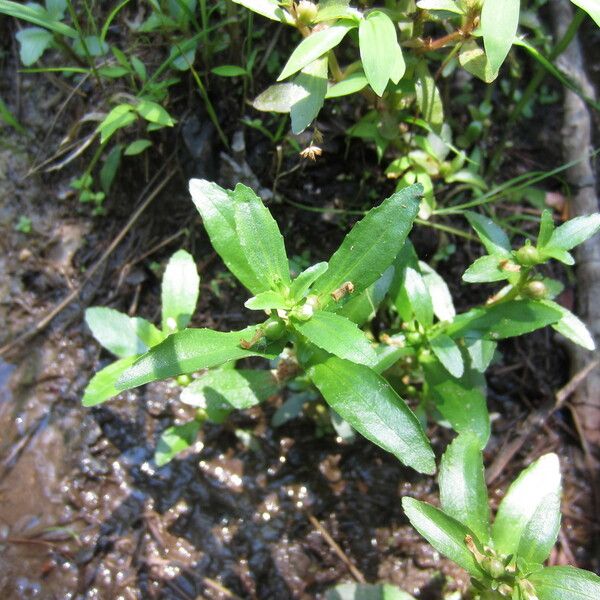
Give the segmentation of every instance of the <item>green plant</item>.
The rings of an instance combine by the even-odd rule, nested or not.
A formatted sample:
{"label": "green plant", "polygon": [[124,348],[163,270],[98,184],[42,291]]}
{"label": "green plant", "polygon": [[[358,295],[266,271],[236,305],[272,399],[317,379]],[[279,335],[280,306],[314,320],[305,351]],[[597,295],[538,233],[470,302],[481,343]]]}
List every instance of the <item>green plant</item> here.
{"label": "green plant", "polygon": [[[222,50],[222,44],[216,48],[210,41],[210,33],[228,22],[219,16],[224,10],[224,2],[217,2],[208,11],[205,2],[200,3],[201,23],[196,19],[197,0],[150,1],[150,13],[144,22],[127,24],[135,42],[123,50],[108,40],[109,31],[119,13],[128,5],[128,0],[119,3],[108,11],[101,28],[96,21],[99,10],[92,11],[84,2],[85,18],[78,14],[70,0],[45,0],[45,5],[30,3],[24,5],[5,0],[0,0],[0,13],[25,21],[32,25],[19,30],[16,35],[20,48],[21,62],[28,67],[40,61],[48,49],[55,49],[64,58],[75,62],[77,66],[38,67],[25,70],[29,72],[60,72],[66,77],[76,77],[80,83],[91,76],[101,94],[102,102],[107,108],[97,110],[90,119],[84,119],[73,131],[91,120],[99,122],[95,130],[71,156],[77,157],[97,139],[98,144],[83,173],[72,181],[72,186],[78,193],[81,202],[93,204],[95,214],[101,213],[104,200],[109,193],[123,159],[141,154],[153,145],[152,133],[164,128],[173,127],[176,121],[169,111],[169,90],[179,82],[181,72],[191,72],[207,111],[223,142],[227,143],[203,83],[193,66],[198,48]],[[167,40],[168,55],[153,73],[149,73],[139,49],[148,35],[161,36]],[[220,76],[241,75],[239,69],[233,73],[231,65],[215,69]],[[119,140],[117,134],[127,129],[127,141]],[[103,158],[97,181],[93,172]],[[214,13],[219,20],[214,24],[208,21]],[[0,114],[7,114],[0,103]],[[129,134],[135,127],[136,133],[133,137]],[[247,71],[253,67],[249,62]]]}
{"label": "green plant", "polygon": [[[457,432],[474,431],[479,437],[482,449],[490,436],[490,423],[486,404],[484,372],[492,361],[498,341],[528,333],[548,325],[572,341],[590,350],[595,350],[594,341],[584,324],[570,311],[553,300],[563,289],[561,282],[543,276],[536,269],[553,258],[570,266],[575,261],[568,251],[600,231],[600,214],[573,219],[555,228],[550,211],[546,210],[542,215],[537,243],[533,245],[529,240],[517,250],[512,250],[507,234],[489,218],[466,210],[465,216],[479,237],[487,253],[468,267],[462,278],[466,283],[486,283],[505,282],[504,288],[490,297],[486,303],[460,314],[456,313],[448,287],[443,279],[428,265],[419,261],[412,246],[408,241],[395,262],[396,273],[382,293],[389,296],[389,309],[392,315],[391,333],[380,336],[380,367],[385,368],[384,374],[402,396],[419,399],[418,414],[431,416],[442,422],[449,423]],[[368,312],[359,316],[359,322],[370,318]]]}
{"label": "green plant", "polygon": [[459,435],[447,449],[442,458],[438,477],[441,509],[407,496],[402,501],[405,512],[414,528],[437,550],[463,568],[471,575],[473,597],[483,600],[509,598],[516,600],[590,600],[600,597],[600,577],[588,571],[568,566],[543,566],[556,541],[560,525],[561,476],[558,457],[553,453],[542,456],[523,471],[511,485],[499,506],[493,524],[491,523],[487,489],[485,484],[483,459],[478,438],[468,433]]}
{"label": "green plant", "polygon": [[32,222],[30,218],[24,215],[20,215],[17,222],[15,223],[14,228],[16,231],[27,234],[31,233],[32,229]]}
{"label": "green plant", "polygon": [[[434,270],[419,261],[406,237],[417,213],[422,188],[415,185],[395,194],[373,209],[354,227],[328,263],[318,263],[305,269],[292,280],[283,240],[274,220],[260,199],[241,183],[231,192],[204,180],[191,180],[190,192],[214,247],[232,274],[254,295],[244,305],[251,310],[264,311],[269,316],[263,323],[228,333],[202,329],[167,329],[163,318],[163,337],[143,348],[132,337],[129,354],[102,376],[102,392],[91,402],[87,391],[85,404],[101,402],[123,390],[157,380],[211,369],[182,390],[181,400],[200,409],[196,420],[223,421],[232,410],[253,406],[287,385],[292,393],[273,419],[276,425],[295,415],[306,402],[317,399],[315,387],[333,410],[333,426],[340,428],[339,417],[360,433],[418,471],[432,472],[432,452],[417,419],[397,393],[419,400],[418,413],[450,424],[458,432],[470,431],[476,434],[483,449],[490,433],[483,374],[492,359],[498,340],[514,337],[550,325],[580,345],[593,349],[593,341],[584,325],[573,314],[550,299],[559,291],[558,282],[536,276],[534,266],[554,257],[571,264],[570,249],[600,230],[600,215],[576,218],[555,229],[549,211],[543,214],[537,246],[528,243],[514,252],[505,233],[490,220],[473,212],[466,215],[488,252],[465,271],[466,282],[508,281],[504,289],[484,305],[457,315],[446,284]],[[388,295],[397,320],[392,325],[400,331],[374,340],[360,331]],[[237,360],[255,355],[275,361],[275,372],[231,368]],[[188,445],[193,427],[185,425],[183,441],[177,439],[178,429],[169,430],[170,457]],[[102,320],[117,339],[123,336],[122,329]]]}
{"label": "green plant", "polygon": [[[376,371],[378,356],[363,333],[344,313],[356,298],[367,297],[371,287],[391,265],[403,244],[417,213],[421,188],[414,186],[394,195],[372,210],[353,228],[329,262],[318,263],[306,269],[292,281],[282,237],[272,216],[252,190],[240,184],[231,192],[203,180],[191,180],[190,190],[213,245],[231,272],[252,294],[245,307],[270,314],[266,321],[239,331],[219,332],[208,329],[188,329],[171,333],[157,345],[146,344],[150,349],[141,357],[137,357],[139,345],[107,372],[103,370],[102,392],[94,401],[102,401],[119,392],[159,379],[212,369],[184,389],[183,399],[201,407],[210,415],[248,407],[268,397],[287,379],[302,370],[333,409],[360,433],[418,471],[431,473],[434,467],[433,452],[417,419],[405,403]],[[275,360],[281,355],[276,378],[269,372],[246,369],[232,370],[227,364],[253,355]],[[114,336],[122,335],[107,324]],[[281,353],[288,344],[293,352]]]}
{"label": "green plant", "polygon": [[[291,113],[292,129],[297,132],[308,126],[319,112],[324,100],[361,92],[372,100],[383,97],[384,101],[378,105],[390,119],[416,99],[420,114],[433,126],[440,127],[444,117],[441,98],[429,66],[431,62],[441,61],[439,73],[458,65],[488,83],[496,78],[514,42],[524,47],[529,44],[516,38],[520,13],[520,0],[503,0],[501,5],[491,0],[450,0],[388,1],[383,8],[376,7],[360,10],[350,6],[349,0],[294,1],[290,0],[233,0],[249,9],[265,17],[296,28],[304,38],[291,54],[278,79],[282,81],[294,77],[291,83],[276,84],[258,97],[255,104],[259,109]],[[358,49],[356,59],[342,70],[334,51],[349,37]],[[598,10],[594,2],[574,2],[598,21]],[[446,33],[436,38],[429,37],[429,32],[441,30]],[[328,87],[328,73],[335,81],[334,86]]]}
{"label": "green plant", "polygon": [[93,335],[100,345],[120,359],[97,372],[87,386],[82,401],[83,405],[89,407],[98,405],[115,395],[114,384],[117,378],[143,354],[166,339],[169,334],[184,329],[188,324],[195,310],[199,292],[200,281],[193,258],[185,250],[180,250],[171,257],[164,272],[161,289],[162,309],[162,321],[160,329],[142,317],[132,317],[110,308],[102,307],[93,307],[86,310],[85,320]]}
{"label": "green plant", "polygon": [[[315,121],[326,100],[334,101],[344,96],[361,95],[367,108],[358,119],[356,110],[350,118],[357,120],[347,130],[347,135],[373,143],[379,160],[392,150],[392,161],[385,171],[388,176],[398,180],[398,190],[417,181],[425,187],[425,199],[419,217],[427,220],[436,209],[435,195],[439,184],[453,184],[453,193],[467,192],[477,197],[487,190],[486,181],[496,174],[505,149],[505,139],[493,151],[485,142],[485,133],[494,123],[507,118],[512,125],[532,101],[541,96],[538,87],[547,71],[568,88],[576,91],[598,110],[599,104],[586,96],[553,62],[569,43],[586,15],[578,10],[566,35],[551,50],[540,28],[537,5],[524,7],[522,14],[519,0],[389,0],[378,6],[360,2],[360,8],[351,6],[349,0],[294,1],[290,0],[234,0],[239,4],[265,17],[296,29],[304,39],[295,47],[281,71],[278,80],[255,98],[253,105],[258,110],[290,114],[292,132],[300,133]],[[535,79],[525,92],[515,91],[515,98],[506,97],[492,103],[493,89],[488,87],[483,103],[467,91],[461,93],[443,82],[461,68],[487,83],[495,81],[513,45],[527,52],[539,65]],[[499,86],[508,96],[519,79],[515,62]],[[516,34],[521,16],[524,28],[533,30],[535,37],[531,42]],[[575,2],[598,21],[598,9],[593,2]],[[461,116],[471,111],[471,121],[465,123]]]}

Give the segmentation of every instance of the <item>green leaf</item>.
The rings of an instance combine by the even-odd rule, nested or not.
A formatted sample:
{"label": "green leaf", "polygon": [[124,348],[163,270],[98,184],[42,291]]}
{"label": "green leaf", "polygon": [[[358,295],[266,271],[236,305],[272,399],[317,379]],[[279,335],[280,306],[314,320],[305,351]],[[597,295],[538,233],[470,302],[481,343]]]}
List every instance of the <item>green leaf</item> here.
{"label": "green leaf", "polygon": [[498,70],[493,69],[484,51],[478,45],[476,41],[471,39],[466,41],[461,47],[458,56],[459,64],[467,71],[487,83],[490,83],[496,79],[498,75]]}
{"label": "green leaf", "polygon": [[296,300],[301,300],[307,293],[312,285],[322,274],[326,272],[329,266],[327,262],[320,262],[309,267],[297,276],[293,281],[290,288],[290,297]]}
{"label": "green leaf", "polygon": [[344,583],[337,585],[326,592],[325,600],[415,600],[413,596],[390,584],[370,584]]}
{"label": "green leaf", "polygon": [[377,356],[369,341],[355,323],[342,316],[331,312],[317,311],[309,320],[301,321],[296,319],[292,321],[294,328],[316,346],[336,356],[357,363],[372,366],[377,362]]}
{"label": "green leaf", "polygon": [[347,282],[352,282],[356,294],[361,292],[375,282],[392,263],[402,247],[418,211],[420,197],[423,188],[419,185],[414,185],[393,194],[379,206],[370,210],[361,221],[357,223],[347,235],[339,248],[330,259],[328,270],[315,282],[313,293],[320,297],[321,308],[332,301],[330,294]]}
{"label": "green leaf", "polygon": [[[400,360],[409,356],[414,358],[416,354],[414,349],[410,347],[402,347],[380,344],[375,347],[378,359],[377,363],[372,369],[378,373],[382,374]],[[391,339],[395,339],[393,335]]]}
{"label": "green leaf", "polygon": [[341,97],[359,92],[368,85],[368,81],[363,70],[353,72],[342,80],[328,88],[326,95],[326,99]]}
{"label": "green leaf", "polygon": [[133,68],[140,80],[144,83],[147,79],[147,72],[146,68],[144,64],[137,56],[133,55],[130,59]]}
{"label": "green leaf", "polygon": [[130,104],[125,103],[117,106],[111,110],[98,127],[97,130],[101,135],[101,143],[105,143],[116,131],[127,126],[136,121],[137,117],[133,111],[134,107]]}
{"label": "green leaf", "polygon": [[361,293],[357,295],[353,295],[335,314],[343,316],[360,326],[373,318],[379,306],[387,294],[389,290],[393,280],[395,270],[394,266],[390,266],[382,275],[378,280]]}
{"label": "green leaf", "polygon": [[108,53],[109,49],[108,44],[96,35],[89,35],[82,38],[80,36],[73,44],[73,49],[75,53],[82,57],[88,57],[86,56],[97,57],[102,56]]}
{"label": "green leaf", "polygon": [[195,262],[192,256],[184,250],[179,250],[169,258],[163,277],[161,288],[162,320],[162,328],[165,333],[169,333],[179,330],[183,330],[188,325],[195,310],[199,294],[200,278],[198,274]]}
{"label": "green leaf", "polygon": [[15,18],[24,20],[33,24],[55,32],[61,35],[75,39],[79,37],[78,32],[73,28],[53,18],[51,14],[41,6],[33,3],[23,4],[7,0],[0,0],[0,14],[4,14]]}
{"label": "green leaf", "polygon": [[293,84],[303,91],[290,108],[292,128],[293,134],[298,134],[308,127],[317,116],[323,105],[327,89],[327,69],[328,62],[325,56],[314,61],[305,67],[294,79]]}
{"label": "green leaf", "polygon": [[440,362],[452,376],[458,378],[462,377],[464,370],[464,364],[460,350],[452,338],[442,333],[428,340],[429,344],[433,352]]}
{"label": "green leaf", "polygon": [[459,433],[468,432],[474,433],[479,439],[481,448],[485,447],[490,435],[490,423],[485,394],[483,392],[485,380],[479,373],[469,370],[460,379],[448,377],[447,371],[437,359],[436,360],[422,361],[422,365],[427,393],[435,403],[435,407],[439,412],[451,425],[453,429]]}
{"label": "green leaf", "polygon": [[117,65],[112,66],[108,66],[99,68],[98,71],[101,76],[112,79],[116,79],[124,76],[130,73],[130,69]]}
{"label": "green leaf", "polygon": [[418,272],[419,268],[419,261],[413,246],[409,240],[406,240],[397,257],[394,263],[395,269],[395,276],[391,287],[390,294],[394,306],[403,321],[412,321],[414,317],[414,312],[409,299],[405,283],[406,273],[406,269],[409,267]]}
{"label": "green leaf", "polygon": [[256,295],[245,302],[244,306],[251,310],[260,310],[283,309],[289,308],[290,301],[277,291],[267,290]]}
{"label": "green leaf", "polygon": [[567,251],[582,243],[596,234],[600,229],[600,213],[596,213],[591,215],[577,217],[566,222],[554,230],[547,245],[550,248],[556,248]]}
{"label": "green leaf", "polygon": [[29,66],[36,62],[42,55],[47,48],[52,44],[53,36],[48,30],[37,27],[28,27],[17,32],[15,36],[20,45],[19,55],[24,66]]}
{"label": "green leaf", "polygon": [[313,23],[317,23],[334,20],[342,18],[347,18],[359,21],[362,17],[361,11],[349,6],[351,0],[320,0],[318,4],[318,12],[316,17],[313,21]]}
{"label": "green leaf", "polygon": [[250,349],[245,349],[240,345],[242,341],[250,342],[260,326],[252,326],[243,330],[224,333],[206,329],[187,329],[171,335],[140,358],[121,378],[117,386],[121,390],[137,387],[146,383],[183,374],[188,374],[201,369],[214,367],[230,361],[252,356],[262,356],[275,359],[280,349],[279,345],[266,346],[257,344]]}
{"label": "green leaf", "polygon": [[600,596],[600,577],[592,572],[568,566],[554,566],[544,568],[529,575],[528,579],[534,587],[539,600],[597,600]]}
{"label": "green leaf", "polygon": [[161,342],[165,339],[166,335],[154,325],[145,319],[140,317],[132,317],[131,320],[134,329],[139,339],[149,348],[153,347]]}
{"label": "green leaf", "polygon": [[420,273],[411,267],[407,267],[405,273],[404,286],[407,297],[413,312],[418,322],[426,328],[431,326],[433,322],[433,307],[432,300],[424,280]]}
{"label": "green leaf", "polygon": [[552,213],[550,210],[547,209],[542,212],[540,223],[540,227],[537,242],[538,249],[547,245],[555,229]]}
{"label": "green leaf", "polygon": [[136,333],[137,323],[128,316],[116,310],[105,307],[92,307],[85,310],[85,320],[95,339],[105,348],[120,358],[143,354],[148,348]]}
{"label": "green leaf", "polygon": [[300,417],[303,412],[304,406],[309,400],[308,394],[304,393],[299,393],[295,394],[292,394],[284,401],[282,405],[277,408],[271,419],[271,425],[274,427],[279,427],[291,420]]}
{"label": "green leaf", "polygon": [[286,11],[280,7],[278,0],[233,0],[234,2],[243,6],[250,10],[267,18],[287,24],[292,25],[295,23],[294,18]]}
{"label": "green leaf", "polygon": [[473,555],[465,544],[465,539],[468,534],[475,537],[473,532],[453,518],[433,506],[410,497],[403,497],[402,502],[403,508],[412,525],[435,549],[471,574],[476,579],[482,579],[482,572]]}
{"label": "green leaf", "polygon": [[337,413],[362,435],[385,450],[392,453],[403,463],[422,473],[432,474],[435,470],[435,465],[433,452],[417,418],[404,402],[382,377],[367,367],[349,362],[333,356],[309,368],[308,374],[327,402]]}
{"label": "green leaf", "polygon": [[500,268],[500,261],[505,260],[496,255],[486,255],[477,259],[467,268],[462,277],[463,281],[470,283],[481,283],[494,282],[509,279],[511,272]]}
{"label": "green leaf", "polygon": [[481,14],[481,27],[486,54],[492,70],[497,72],[507,56],[517,32],[520,9],[520,0],[485,0]]}
{"label": "green leaf", "polygon": [[495,550],[504,554],[514,554],[531,563],[542,563],[547,557],[555,543],[560,525],[560,512],[561,478],[558,457],[554,454],[546,454],[526,468],[510,486],[498,509],[492,532]]}
{"label": "green leaf", "polygon": [[[402,66],[404,62],[401,49],[399,55],[396,27],[389,17],[383,11],[375,10],[368,13],[367,17],[361,20],[359,27],[359,42],[361,59],[365,75],[371,87],[378,96],[382,96],[389,81],[394,73],[394,69],[398,68],[397,61],[399,57]],[[398,81],[404,73],[405,67],[401,71]]]}
{"label": "green leaf", "polygon": [[100,404],[121,393],[116,387],[116,383],[123,373],[134,363],[138,356],[134,355],[123,358],[110,364],[106,367],[95,374],[86,387],[82,401],[83,407],[92,407]]}
{"label": "green leaf", "polygon": [[470,357],[471,361],[471,365],[473,369],[481,373],[485,372],[492,360],[494,356],[497,345],[496,343],[488,340],[468,338],[465,341],[466,350]]}
{"label": "green leaf", "polygon": [[259,404],[275,394],[279,388],[274,376],[270,371],[262,370],[216,368],[209,371],[184,388],[180,397],[182,402],[195,407],[205,409],[210,419],[215,422],[222,423],[233,410],[243,410]]}
{"label": "green leaf", "polygon": [[116,144],[107,156],[100,172],[100,181],[103,192],[108,196],[113,183],[121,163],[122,148],[122,144]]}
{"label": "green leaf", "polygon": [[195,420],[184,424],[170,427],[164,430],[157,445],[154,458],[157,466],[161,467],[167,464],[178,454],[190,447],[195,441],[201,424]]}
{"label": "green leaf", "polygon": [[58,20],[63,19],[67,6],[67,0],[45,0],[46,9],[51,18]]}
{"label": "green leaf", "polygon": [[223,77],[236,77],[243,76],[247,75],[247,71],[242,67],[234,65],[221,65],[211,69],[211,73]]}
{"label": "green leaf", "polygon": [[453,0],[420,0],[416,3],[418,7],[424,10],[431,10],[451,12],[457,14],[463,14],[464,12],[460,6]]}
{"label": "green leaf", "polygon": [[214,183],[199,179],[191,179],[189,185],[189,190],[193,201],[203,220],[203,224],[209,235],[212,245],[223,260],[226,266],[241,283],[255,295],[270,288],[269,283],[252,269],[249,264],[241,245],[236,229],[234,210],[234,201],[231,193]]}
{"label": "green leaf", "polygon": [[276,222],[262,200],[249,188],[238,182],[232,194],[237,235],[243,252],[249,264],[258,277],[265,279],[270,289],[279,290],[282,285],[289,286],[291,282],[289,271],[289,265],[282,236]]}
{"label": "green leaf", "polygon": [[511,247],[510,242],[505,232],[489,218],[477,213],[466,211],[465,216],[477,234],[489,254],[506,258],[511,257]]}
{"label": "green leaf", "polygon": [[27,130],[24,128],[10,111],[8,107],[0,96],[0,120],[2,120],[8,125],[12,127],[17,131],[22,134],[26,134]]}
{"label": "green leaf", "polygon": [[124,156],[132,156],[137,155],[145,151],[148,147],[152,146],[152,141],[145,139],[139,139],[130,143],[126,148],[124,152]]}
{"label": "green leaf", "polygon": [[173,126],[175,122],[170,115],[160,104],[146,99],[141,99],[135,107],[135,109],[139,115],[143,117],[146,121],[160,125],[169,127]]}
{"label": "green leaf", "polygon": [[451,295],[448,287],[445,281],[437,272],[424,262],[419,262],[418,264],[424,281],[432,301],[433,311],[436,317],[441,321],[451,321],[456,315],[456,313]]}
{"label": "green leaf", "polygon": [[472,337],[492,340],[492,341],[519,336],[558,322],[562,316],[562,312],[537,300],[516,300],[499,303],[482,308],[475,308],[459,315],[446,327],[445,332],[453,338],[464,337]]}
{"label": "green leaf", "polygon": [[305,89],[293,82],[287,82],[270,86],[255,98],[251,105],[257,110],[266,112],[289,113],[293,105],[307,96],[307,92]]}
{"label": "green leaf", "polygon": [[574,4],[583,10],[594,20],[596,24],[600,27],[600,0],[571,0]]}
{"label": "green leaf", "polygon": [[471,433],[467,432],[460,434],[447,448],[441,461],[438,479],[441,507],[444,512],[469,528],[483,544],[489,544],[490,534],[490,515],[482,454],[479,437]]}
{"label": "green leaf", "polygon": [[[194,65],[197,48],[197,40],[193,38],[188,40],[187,40],[180,44],[176,44],[171,47],[169,55],[169,61],[173,68],[182,71],[188,71]],[[170,28],[167,24],[166,29]]]}
{"label": "green leaf", "polygon": [[330,50],[338,45],[346,34],[352,29],[356,27],[356,24],[350,21],[340,21],[330,27],[314,32],[302,41],[296,48],[291,55],[277,81],[281,81],[296,73],[325,54]]}
{"label": "green leaf", "polygon": [[439,132],[444,122],[444,113],[442,100],[438,89],[425,61],[420,61],[417,66],[415,73],[416,74],[415,89],[418,106],[423,119],[431,126],[434,131]]}
{"label": "green leaf", "polygon": [[596,346],[593,337],[584,323],[579,318],[566,308],[551,300],[543,300],[542,303],[560,312],[561,316],[560,320],[552,325],[553,329],[560,333],[573,342],[591,351],[595,350]]}
{"label": "green leaf", "polygon": [[540,254],[542,258],[553,258],[569,266],[575,265],[575,261],[573,257],[568,251],[558,248],[547,245],[540,249]]}

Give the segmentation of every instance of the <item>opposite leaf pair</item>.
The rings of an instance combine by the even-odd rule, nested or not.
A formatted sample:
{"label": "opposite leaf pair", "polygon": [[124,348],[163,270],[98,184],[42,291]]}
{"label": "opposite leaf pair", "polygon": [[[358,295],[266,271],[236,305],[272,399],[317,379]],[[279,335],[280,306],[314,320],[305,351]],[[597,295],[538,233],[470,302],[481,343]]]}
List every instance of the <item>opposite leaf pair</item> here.
{"label": "opposite leaf pair", "polygon": [[120,359],[96,373],[86,388],[82,401],[83,405],[89,407],[97,405],[117,395],[119,391],[115,386],[122,374],[143,354],[166,339],[169,334],[186,328],[195,310],[198,298],[200,279],[193,259],[190,254],[183,250],[178,250],[169,260],[163,277],[161,291],[162,313],[162,330],[141,317],[131,317],[116,310],[104,307],[94,307],[86,310],[85,320],[93,335],[100,345]]}
{"label": "opposite leaf pair", "polygon": [[441,509],[412,498],[403,498],[403,507],[412,525],[439,551],[471,574],[474,589],[481,599],[508,598],[515,600],[591,600],[600,597],[600,578],[592,573],[571,567],[542,567],[556,541],[560,525],[561,478],[558,457],[554,454],[546,454],[526,468],[510,486],[498,509],[495,520],[491,525],[483,462],[478,439],[469,433],[459,435],[447,449],[442,459],[438,478]]}

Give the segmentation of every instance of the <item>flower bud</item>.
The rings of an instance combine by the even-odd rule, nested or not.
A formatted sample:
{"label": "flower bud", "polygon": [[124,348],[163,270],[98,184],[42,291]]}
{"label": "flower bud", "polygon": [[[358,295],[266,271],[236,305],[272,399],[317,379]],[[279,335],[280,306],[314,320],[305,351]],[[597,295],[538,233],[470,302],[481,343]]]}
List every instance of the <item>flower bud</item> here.
{"label": "flower bud", "polygon": [[414,346],[414,345],[418,345],[421,341],[421,336],[419,333],[415,332],[411,332],[406,335],[406,339],[409,345]]}
{"label": "flower bud", "polygon": [[183,374],[176,377],[177,384],[183,387],[187,386],[188,385],[192,382],[192,378],[188,375],[187,374]]}
{"label": "flower bud", "polygon": [[308,320],[312,317],[314,313],[314,309],[312,305],[307,302],[295,312],[295,316],[299,319],[304,321]]}
{"label": "flower bud", "polygon": [[535,280],[527,283],[522,289],[523,295],[529,298],[536,299],[542,299],[546,297],[548,291],[546,286],[543,281]]}
{"label": "flower bud", "polygon": [[265,324],[263,328],[263,332],[266,338],[270,340],[276,340],[281,338],[285,332],[285,324],[279,319],[269,319]]}
{"label": "flower bud", "polygon": [[493,579],[497,579],[501,577],[505,573],[505,569],[503,564],[501,560],[495,557],[486,557],[482,562],[482,566],[489,574]]}
{"label": "flower bud", "polygon": [[297,20],[304,25],[309,25],[313,22],[317,15],[318,11],[318,7],[312,2],[308,0],[300,0],[296,6],[296,12]]}
{"label": "flower bud", "polygon": [[539,253],[537,249],[530,244],[526,244],[517,251],[516,256],[518,263],[524,266],[533,266],[541,262]]}

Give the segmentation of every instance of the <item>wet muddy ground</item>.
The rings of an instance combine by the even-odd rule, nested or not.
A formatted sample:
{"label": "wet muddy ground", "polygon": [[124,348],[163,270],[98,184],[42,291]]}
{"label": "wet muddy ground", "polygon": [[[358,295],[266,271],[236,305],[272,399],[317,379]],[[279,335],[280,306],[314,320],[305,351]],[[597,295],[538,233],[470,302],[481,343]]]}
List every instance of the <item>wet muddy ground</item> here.
{"label": "wet muddy ground", "polygon": [[[97,409],[82,409],[79,399],[91,374],[111,359],[99,350],[82,323],[82,309],[91,304],[108,305],[156,320],[158,279],[153,270],[181,243],[196,256],[203,280],[201,302],[193,325],[226,328],[247,322],[248,312],[238,310],[241,296],[210,249],[184,189],[188,175],[208,175],[226,183],[239,172],[209,149],[212,137],[194,122],[176,132],[185,151],[178,158],[178,174],[74,301],[39,335],[9,352],[0,363],[0,597],[56,599],[220,598],[297,599],[320,598],[330,585],[353,578],[343,558],[351,560],[368,582],[389,581],[424,599],[435,600],[466,585],[465,575],[439,556],[409,526],[399,506],[404,494],[435,502],[437,493],[431,478],[419,476],[364,440],[345,445],[331,434],[316,436],[314,421],[306,416],[274,429],[269,420],[282,398],[235,416],[225,425],[206,425],[196,445],[181,458],[160,469],[151,460],[160,431],[186,416],[175,387],[164,382],[131,392]],[[67,192],[71,172],[26,176],[40,158],[39,144],[0,129],[0,346],[36,323],[84,280],[85,273],[117,234],[135,204],[137,172],[123,178],[119,192],[107,206],[107,216],[95,218]],[[489,373],[491,409],[495,412],[494,435],[487,452],[488,464],[502,453],[528,415],[552,401],[554,392],[567,381],[566,353],[548,331],[502,346],[503,358]],[[597,527],[578,438],[567,412],[558,412],[528,437],[516,457],[494,482],[493,499],[497,501],[518,469],[545,452],[555,450],[562,456],[565,477],[564,526],[551,561],[595,568],[592,544]],[[326,167],[305,167],[280,185],[284,199],[327,207],[357,208],[364,205],[377,178],[364,178],[361,165],[373,159],[357,154],[351,157],[359,172],[337,180]],[[328,255],[349,223],[347,218],[298,210],[280,200],[271,206],[282,227],[293,236],[290,250],[299,254],[312,245],[315,258]],[[22,121],[42,140],[47,116],[41,108],[50,88],[36,88],[39,79],[24,80]],[[260,176],[270,172],[270,150],[257,141],[247,161]],[[434,252],[440,240],[425,233],[414,237],[422,257]],[[459,286],[459,264],[447,268],[465,307],[471,300]],[[32,219],[32,233],[19,233],[13,228],[21,214]],[[443,429],[431,429],[438,454],[450,437]],[[180,234],[172,244],[154,250],[163,239]],[[199,145],[186,142],[185,136],[206,140]],[[50,148],[60,136],[60,129],[47,141]],[[214,160],[198,163],[209,152]]]}

